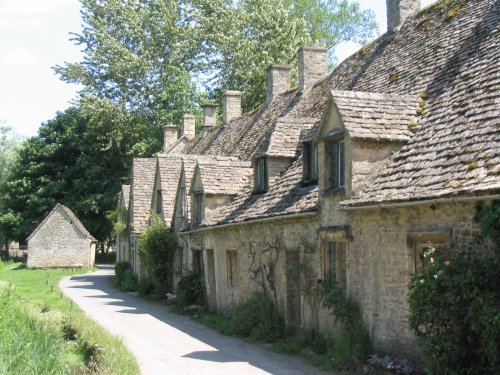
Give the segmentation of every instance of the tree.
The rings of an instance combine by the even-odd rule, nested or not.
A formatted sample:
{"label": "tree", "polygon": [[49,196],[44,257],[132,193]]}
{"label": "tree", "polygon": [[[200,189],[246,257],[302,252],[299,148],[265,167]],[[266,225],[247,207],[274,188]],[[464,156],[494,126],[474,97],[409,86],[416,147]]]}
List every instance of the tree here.
{"label": "tree", "polygon": [[7,126],[4,121],[0,121],[0,184],[5,180],[10,170],[13,166],[15,164],[17,148],[18,148],[21,142],[20,137],[16,135],[13,131],[11,127]]}
{"label": "tree", "polygon": [[86,103],[85,108],[73,107],[57,114],[55,118],[42,125],[37,136],[29,139],[20,147],[18,160],[9,177],[0,187],[0,231],[7,239],[24,240],[46,214],[59,202],[71,208],[90,232],[102,243],[109,242],[111,237],[112,224],[106,217],[115,205],[114,197],[121,184],[126,182],[133,155],[149,156],[152,148],[157,146],[145,134],[147,129],[151,129],[150,124],[138,122],[136,116],[128,116],[105,100],[96,99]]}
{"label": "tree", "polygon": [[377,27],[373,11],[369,10],[361,10],[360,6],[356,1],[342,0],[282,0],[294,17],[305,20],[310,35],[313,42],[326,46],[330,52],[329,56],[331,65],[335,62],[335,58],[333,48],[342,42],[350,41],[362,44],[366,43],[372,38]]}

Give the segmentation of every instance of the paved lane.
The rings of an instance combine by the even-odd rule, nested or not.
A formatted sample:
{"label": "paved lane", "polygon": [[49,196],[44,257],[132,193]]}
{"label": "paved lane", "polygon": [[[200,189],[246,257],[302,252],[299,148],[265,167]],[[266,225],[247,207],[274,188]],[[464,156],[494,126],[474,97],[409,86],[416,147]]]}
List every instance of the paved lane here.
{"label": "paved lane", "polygon": [[138,360],[143,375],[161,375],[165,374],[180,375],[261,375],[265,374],[288,375],[323,375],[328,374],[308,365],[303,358],[287,356],[274,353],[262,346],[251,344],[239,339],[221,335],[193,321],[187,317],[169,313],[164,305],[159,304],[115,290],[111,285],[110,278],[114,273],[113,268],[102,268],[96,272],[64,278],[60,284],[64,294],[70,298],[96,321],[112,333],[123,338],[124,342]]}

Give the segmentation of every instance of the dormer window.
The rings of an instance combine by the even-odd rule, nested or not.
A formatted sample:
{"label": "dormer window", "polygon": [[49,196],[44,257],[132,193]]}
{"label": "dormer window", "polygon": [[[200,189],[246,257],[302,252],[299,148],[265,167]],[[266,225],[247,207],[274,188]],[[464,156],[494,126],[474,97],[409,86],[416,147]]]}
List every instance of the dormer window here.
{"label": "dormer window", "polygon": [[345,184],[345,154],[344,145],[345,143],[343,139],[338,139],[326,142],[326,146],[328,161],[329,162],[325,164],[328,166],[329,186],[332,189],[340,189],[344,188]]}
{"label": "dormer window", "polygon": [[304,183],[310,183],[317,182],[318,175],[317,152],[317,147],[314,146],[312,142],[305,142],[302,147],[303,157],[303,179]]}
{"label": "dormer window", "polygon": [[267,158],[262,157],[257,159],[256,158],[255,169],[255,192],[259,193],[264,192],[268,190],[268,167]]}
{"label": "dormer window", "polygon": [[192,211],[193,219],[193,225],[196,225],[201,224],[203,217],[202,205],[203,201],[203,194],[200,190],[200,192],[195,192],[193,195]]}

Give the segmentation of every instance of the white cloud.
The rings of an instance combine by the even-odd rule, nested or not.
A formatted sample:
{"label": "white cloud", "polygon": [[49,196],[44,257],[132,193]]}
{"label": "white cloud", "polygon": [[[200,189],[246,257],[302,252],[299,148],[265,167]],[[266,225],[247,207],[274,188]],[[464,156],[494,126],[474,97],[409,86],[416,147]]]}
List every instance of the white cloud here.
{"label": "white cloud", "polygon": [[25,65],[30,64],[34,64],[38,62],[38,58],[32,53],[28,50],[22,47],[16,47],[12,49],[7,51],[1,61],[1,62],[7,64],[19,65],[21,64]]}

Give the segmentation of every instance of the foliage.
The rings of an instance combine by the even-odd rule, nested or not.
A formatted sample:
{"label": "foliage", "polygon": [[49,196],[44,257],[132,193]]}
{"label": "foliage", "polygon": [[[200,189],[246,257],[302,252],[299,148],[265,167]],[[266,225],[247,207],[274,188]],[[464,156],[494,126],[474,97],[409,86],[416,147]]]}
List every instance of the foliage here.
{"label": "foliage", "polygon": [[155,286],[156,294],[163,295],[167,292],[171,292],[173,288],[173,264],[175,251],[178,246],[173,233],[157,215],[152,214],[150,217],[150,223],[148,227],[139,239],[140,243],[139,249],[146,268],[148,277],[151,279]]}
{"label": "foliage", "polygon": [[133,292],[137,291],[138,286],[138,282],[136,277],[134,275],[132,269],[126,269],[124,273],[122,283],[121,281],[120,288],[121,290],[127,292]]}
{"label": "foliage", "polygon": [[95,104],[92,110],[73,107],[57,114],[55,118],[42,125],[37,136],[29,139],[20,147],[18,161],[13,168],[9,177],[0,187],[0,232],[8,239],[23,240],[58,202],[68,206],[82,222],[87,229],[100,241],[110,241],[112,224],[106,217],[115,206],[115,195],[125,180],[130,168],[132,157],[137,150],[133,149],[141,139],[145,138],[140,132],[145,128],[136,123],[135,129],[125,127],[128,120],[118,113],[112,112],[109,106]]}
{"label": "foliage", "polygon": [[383,356],[376,354],[374,354],[369,357],[368,363],[376,367],[381,368],[385,370],[392,370],[398,374],[413,375],[420,375],[425,374],[428,372],[425,368],[406,359],[393,358],[387,355]]}
{"label": "foliage", "polygon": [[249,337],[254,340],[272,342],[284,336],[284,322],[282,317],[276,306],[262,293],[254,292],[247,300],[234,306],[231,314],[232,328],[233,334],[243,337]]}
{"label": "foliage", "polygon": [[305,19],[309,33],[313,42],[327,47],[330,51],[330,65],[334,62],[333,48],[340,43],[347,41],[351,41],[363,45],[372,37],[377,27],[374,13],[370,10],[362,10],[357,2],[345,0],[284,0],[283,2],[293,16],[299,19]]}
{"label": "foliage", "polygon": [[410,287],[409,300],[410,309],[409,324],[419,340],[425,352],[431,372],[442,374],[498,373],[500,369],[500,353],[498,344],[500,340],[500,275],[498,271],[500,265],[498,256],[476,255],[472,250],[461,250],[452,252],[434,251],[432,248],[424,254],[425,263],[421,273],[413,277]]}
{"label": "foliage", "polygon": [[[88,373],[89,357],[85,351],[86,347],[97,345],[101,348],[102,356],[98,359],[102,374],[121,374],[132,375],[139,374],[137,363],[131,354],[126,349],[122,342],[108,333],[74,305],[66,298],[62,298],[58,285],[62,277],[83,273],[88,271],[83,269],[67,270],[60,269],[40,270],[32,270],[24,268],[18,263],[12,263],[5,266],[0,272],[0,285],[3,281],[15,287],[15,294],[20,297],[22,310],[19,314],[15,314],[18,320],[22,314],[29,313],[31,318],[37,321],[42,320],[41,324],[52,332],[56,331],[59,338],[64,337],[64,327],[69,325],[73,326],[77,334],[77,340],[65,343],[56,350],[49,353],[49,357],[40,359],[44,361],[50,361],[50,355],[62,354],[65,367],[63,373]],[[32,339],[25,345],[19,339],[19,348],[15,343],[16,354],[21,354],[23,350],[27,351],[31,357],[26,359],[26,363],[34,366],[38,359],[31,351],[31,346],[37,345]],[[51,371],[14,371],[10,373],[30,374],[35,373],[51,374]],[[50,333],[43,336],[48,346]],[[0,345],[9,344],[8,340],[0,340]],[[23,325],[32,329],[34,325]],[[0,304],[5,299],[0,297]],[[0,318],[0,326],[4,320]],[[40,329],[41,333],[45,333],[44,329]],[[1,359],[0,363],[4,363]]]}
{"label": "foliage", "polygon": [[116,287],[120,288],[124,280],[126,271],[131,270],[132,270],[132,267],[130,263],[126,261],[120,261],[115,263],[115,276],[114,283]]}
{"label": "foliage", "polygon": [[476,215],[475,219],[481,223],[482,231],[482,236],[492,239],[496,246],[496,250],[500,253],[500,201],[493,201],[490,205],[478,204],[476,210]]}
{"label": "foliage", "polygon": [[11,289],[6,287],[0,289],[0,332],[2,339],[0,343],[0,374],[21,374],[25,373],[50,374],[66,374],[64,361],[63,344],[59,336],[58,328],[48,319],[44,319],[43,314],[36,313],[30,305],[26,305]]}
{"label": "foliage", "polygon": [[4,125],[0,120],[0,184],[5,180],[14,164],[16,160],[17,150],[21,143],[21,139],[14,133],[11,127]]}
{"label": "foliage", "polygon": [[204,282],[202,281],[201,277],[193,272],[188,272],[181,278],[177,284],[176,291],[176,298],[175,302],[177,306],[182,307],[186,307],[194,304],[204,306],[206,305],[206,295]]}
{"label": "foliage", "polygon": [[331,345],[331,341],[326,338],[315,331],[308,331],[292,337],[287,337],[274,343],[273,346],[273,350],[279,353],[292,354],[304,353],[307,354],[307,351],[312,351],[316,355],[324,355],[328,351],[328,347]]}
{"label": "foliage", "polygon": [[206,311],[202,311],[192,317],[192,319],[222,334],[228,335],[232,335],[231,324],[231,320],[221,315],[212,312]]}

